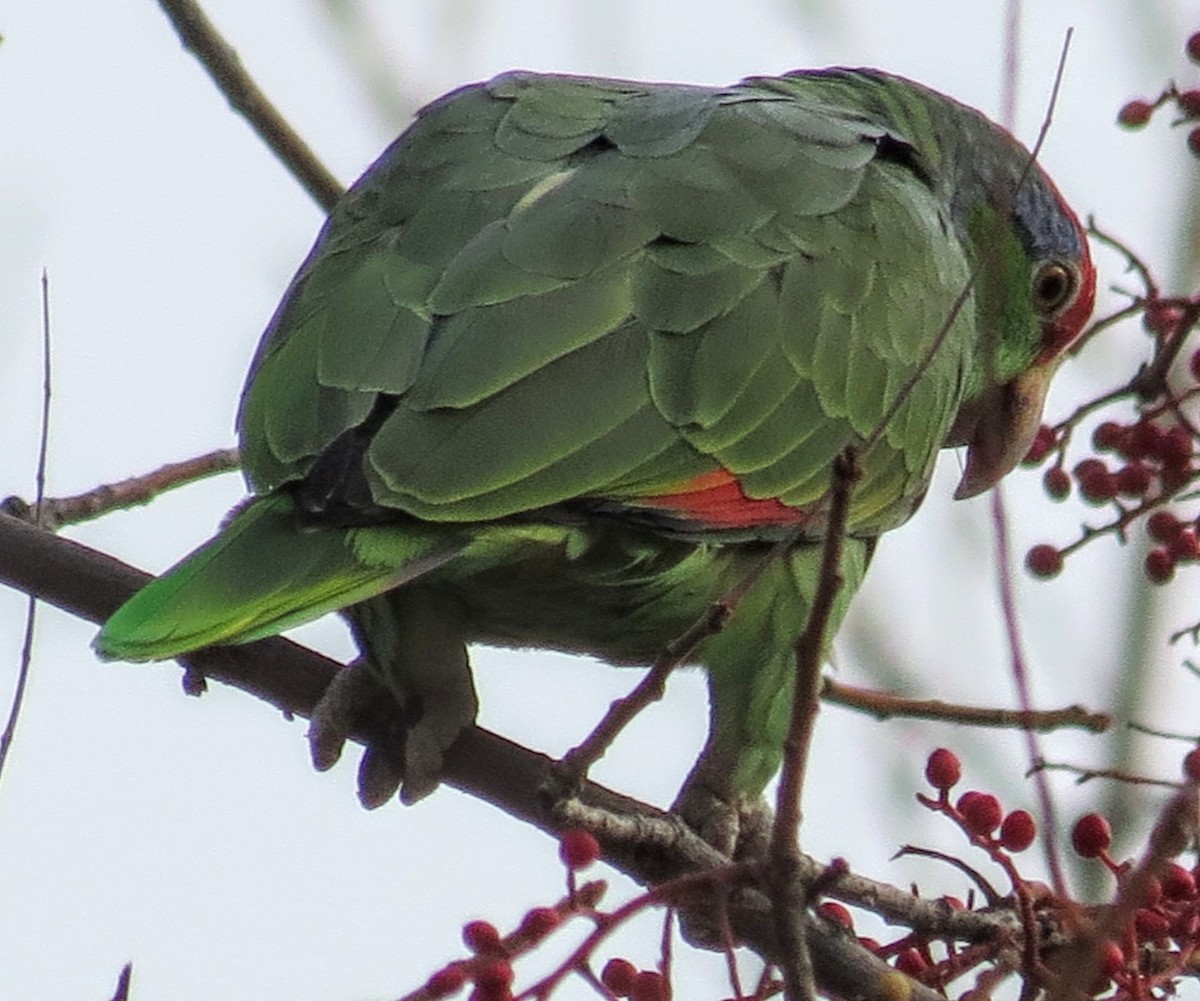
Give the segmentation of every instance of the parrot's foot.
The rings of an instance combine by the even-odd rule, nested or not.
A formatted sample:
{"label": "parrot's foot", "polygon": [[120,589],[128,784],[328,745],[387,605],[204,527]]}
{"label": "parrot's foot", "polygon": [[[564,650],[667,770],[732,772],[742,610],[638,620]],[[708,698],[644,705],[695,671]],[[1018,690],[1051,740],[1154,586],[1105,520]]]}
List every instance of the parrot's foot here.
{"label": "parrot's foot", "polygon": [[763,798],[728,798],[721,796],[700,782],[689,782],[681,792],[672,809],[702,838],[731,859],[754,860],[765,858],[769,848],[773,813]]}
{"label": "parrot's foot", "polygon": [[[373,809],[389,801],[399,790],[402,801],[412,803],[433,791],[440,781],[444,751],[449,743],[445,720],[436,714],[426,715],[404,727],[402,762],[385,749],[367,745],[358,770],[358,796],[364,808]],[[398,711],[403,712],[391,692],[362,661],[356,661],[338,672],[315,707],[310,721],[309,738],[311,758],[318,771],[329,770],[340,758],[345,744],[359,723],[369,715],[394,717]]]}

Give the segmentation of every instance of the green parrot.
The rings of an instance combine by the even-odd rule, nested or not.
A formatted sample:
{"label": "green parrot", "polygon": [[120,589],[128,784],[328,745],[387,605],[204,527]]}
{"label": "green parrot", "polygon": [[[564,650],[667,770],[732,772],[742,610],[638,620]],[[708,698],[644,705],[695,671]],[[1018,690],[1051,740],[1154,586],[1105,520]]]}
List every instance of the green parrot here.
{"label": "green parrot", "polygon": [[251,366],[237,418],[243,467],[252,494],[213,538],[135,596],[110,618],[95,642],[104,659],[163,660],[207,645],[249,642],[341,609],[361,650],[363,665],[411,719],[402,771],[409,799],[435,785],[443,752],[477,713],[466,647],[473,643],[579,652],[619,665],[647,665],[729,591],[758,572],[724,629],[701,642],[690,659],[708,672],[710,735],[676,805],[705,835],[729,847],[780,764],[794,684],[794,648],[817,587],[835,456],[856,445],[863,472],[852,493],[833,629],[862,578],[879,534],[906,521],[922,501],[940,448],[968,446],[958,498],[986,491],[1024,455],[1038,426],[1048,379],[1091,313],[1095,278],[1081,225],[1026,149],[979,113],[911,81],[873,70],[832,69],[753,78],[722,88],[513,72],[456,90],[428,105],[339,202],[270,321]]}

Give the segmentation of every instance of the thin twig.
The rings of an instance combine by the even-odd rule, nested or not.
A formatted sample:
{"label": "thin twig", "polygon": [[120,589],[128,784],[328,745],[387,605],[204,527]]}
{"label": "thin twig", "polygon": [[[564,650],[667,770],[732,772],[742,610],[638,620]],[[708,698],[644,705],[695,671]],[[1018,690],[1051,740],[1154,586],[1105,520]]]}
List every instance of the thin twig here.
{"label": "thin twig", "polygon": [[841,563],[854,486],[861,475],[857,450],[850,445],[834,460],[831,480],[830,507],[817,586],[805,626],[795,644],[796,673],[789,727],[785,743],[770,850],[772,907],[785,961],[781,964],[785,985],[785,996],[791,1001],[806,1001],[816,996],[813,971],[804,936],[803,919],[807,902],[802,884],[796,877],[801,859],[799,828],[802,816],[801,799],[821,687],[821,671],[831,616],[842,585]]}
{"label": "thin twig", "polygon": [[667,679],[675,668],[684,664],[701,643],[722,631],[741,601],[770,565],[784,553],[794,540],[790,537],[774,545],[762,559],[733,587],[710,606],[703,616],[684,633],[664,646],[650,669],[629,694],[613,701],[602,719],[580,744],[566,752],[559,765],[562,776],[572,783],[581,779],[606,752],[625,727],[645,708],[663,696]]}
{"label": "thin twig", "polygon": [[1052,710],[1014,709],[1003,707],[980,707],[950,703],[936,699],[916,699],[841,683],[826,676],[822,682],[822,698],[829,702],[870,714],[878,719],[899,718],[926,719],[980,727],[1035,730],[1045,732],[1068,728],[1077,728],[1099,733],[1107,731],[1113,722],[1109,715],[1074,705]]}
{"label": "thin twig", "polygon": [[[1032,712],[1033,702],[1026,659],[1024,655],[1014,589],[1007,518],[1001,490],[993,492],[992,519],[995,532],[995,548],[997,564],[997,582],[1000,593],[1004,626],[1010,652],[1010,664],[1022,712]],[[1042,817],[1043,845],[1055,893],[1064,899],[1068,896],[1057,844],[1057,826],[1055,805],[1044,773],[1038,772],[1034,779]],[[1049,99],[1031,159],[1035,158],[1049,132],[1062,83],[1073,30],[1068,29],[1064,39]],[[1036,731],[1027,728],[1025,735],[1028,757],[1032,766],[1042,758]],[[1031,972],[1036,956],[1036,928],[1026,928],[1027,972]],[[1027,987],[1032,981],[1027,977]]]}
{"label": "thin twig", "polygon": [[[81,494],[58,498],[46,498],[41,501],[40,525],[54,532],[62,527],[87,521],[115,511],[146,504],[165,492],[218,474],[237,469],[239,465],[238,449],[229,448],[214,451],[189,459],[166,464],[148,473],[110,484],[103,484]],[[0,501],[0,508],[13,516],[34,521],[34,509],[16,496]]]}
{"label": "thin twig", "polygon": [[278,111],[246,71],[233,47],[222,37],[195,0],[158,0],[159,5],[172,23],[182,43],[201,63],[215,84],[236,111],[243,116],[268,147],[320,207],[328,214],[344,192],[344,187],[317,158],[310,148]]}
{"label": "thin twig", "polygon": [[[42,405],[40,419],[40,433],[35,478],[34,524],[41,524],[46,477],[52,388],[51,383],[52,370],[49,301],[49,274],[43,269],[41,280]],[[28,600],[24,632],[16,681],[7,719],[3,730],[0,734],[0,779],[3,774],[14,739],[25,697],[31,666],[38,599],[30,593]]]}

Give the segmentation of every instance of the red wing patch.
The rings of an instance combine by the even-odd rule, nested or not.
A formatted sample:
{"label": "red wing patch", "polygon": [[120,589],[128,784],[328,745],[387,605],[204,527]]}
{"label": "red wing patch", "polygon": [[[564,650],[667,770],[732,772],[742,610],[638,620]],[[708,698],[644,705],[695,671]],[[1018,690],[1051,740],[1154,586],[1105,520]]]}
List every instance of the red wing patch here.
{"label": "red wing patch", "polygon": [[725,469],[718,469],[675,485],[666,493],[637,499],[633,506],[659,509],[710,528],[748,528],[771,525],[797,525],[810,520],[810,512],[786,505],[774,498],[753,499],[747,496],[735,475]]}

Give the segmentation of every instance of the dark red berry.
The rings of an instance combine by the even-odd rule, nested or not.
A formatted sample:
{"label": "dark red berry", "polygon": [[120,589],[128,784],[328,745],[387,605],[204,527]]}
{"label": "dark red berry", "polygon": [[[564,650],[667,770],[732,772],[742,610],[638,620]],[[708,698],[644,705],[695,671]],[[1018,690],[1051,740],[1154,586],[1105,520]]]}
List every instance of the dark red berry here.
{"label": "dark red berry", "polygon": [[1081,817],[1076,823],[1072,832],[1072,845],[1077,854],[1085,858],[1096,858],[1106,853],[1111,844],[1112,836],[1111,828],[1107,819],[1098,814],[1092,813]]}
{"label": "dark red berry", "polygon": [[1169,544],[1182,528],[1183,524],[1172,512],[1165,510],[1156,510],[1147,519],[1147,531],[1151,538],[1160,543]]}
{"label": "dark red berry", "polygon": [[1149,552],[1145,559],[1145,571],[1149,579],[1156,584],[1163,584],[1168,582],[1173,578],[1176,564],[1174,556],[1167,548],[1157,547]]}
{"label": "dark red berry", "polygon": [[538,907],[532,909],[525,914],[519,927],[519,932],[523,935],[535,939],[542,939],[562,923],[562,915],[552,907]]}
{"label": "dark red berry", "polygon": [[977,791],[969,791],[961,796],[956,805],[968,830],[977,835],[988,835],[1002,824],[1003,811],[1000,802],[993,794]]}
{"label": "dark red berry", "polygon": [[1113,940],[1106,940],[1101,946],[1099,952],[1100,972],[1111,979],[1123,971],[1125,964],[1125,955],[1120,945]]}
{"label": "dark red berry", "polygon": [[1161,880],[1163,894],[1168,900],[1177,901],[1193,900],[1197,894],[1197,884],[1192,872],[1174,862],[1167,864]]}
{"label": "dark red berry", "polygon": [[492,952],[498,952],[502,950],[501,937],[495,926],[484,920],[469,921],[463,928],[462,935],[465,945],[475,953]]}
{"label": "dark red berry", "polygon": [[937,748],[928,757],[925,769],[925,778],[934,788],[944,792],[957,784],[961,777],[961,761],[955,753],[945,748]]}
{"label": "dark red berry", "polygon": [[1056,576],[1061,572],[1064,562],[1061,550],[1050,544],[1040,544],[1031,548],[1026,555],[1026,566],[1030,573],[1039,578],[1048,579]]}
{"label": "dark red berry", "polygon": [[1022,462],[1026,465],[1037,465],[1046,457],[1056,444],[1056,436],[1054,430],[1049,426],[1044,424],[1039,426],[1032,443]]}
{"label": "dark red berry", "polygon": [[1168,429],[1163,435],[1158,444],[1157,455],[1165,464],[1174,467],[1181,467],[1187,464],[1192,457],[1194,444],[1191,434],[1186,428],[1177,425]]}
{"label": "dark red berry", "polygon": [[1133,498],[1142,497],[1150,490],[1153,480],[1153,476],[1149,467],[1140,461],[1134,460],[1117,470],[1114,475],[1116,485],[1119,493],[1124,496]]}
{"label": "dark red berry", "polygon": [[1200,117],[1200,89],[1191,89],[1179,93],[1176,97],[1177,104],[1182,114],[1189,118],[1195,118]]}
{"label": "dark red berry", "polygon": [[1092,436],[1093,446],[1100,451],[1115,451],[1122,445],[1126,431],[1125,427],[1117,422],[1113,421],[1104,421],[1094,429]]}
{"label": "dark red berry", "polygon": [[852,916],[845,906],[835,901],[824,901],[818,906],[817,911],[820,915],[843,926],[848,929],[853,930],[853,920]]}
{"label": "dark red berry", "polygon": [[999,838],[1000,844],[1007,850],[1011,852],[1023,852],[1032,845],[1037,833],[1036,822],[1028,811],[1020,809],[1011,812],[1005,817],[1000,827]]}
{"label": "dark red berry", "polygon": [[1134,925],[1138,938],[1144,941],[1160,941],[1168,936],[1170,929],[1170,920],[1159,911],[1148,908],[1140,908],[1134,915]]}
{"label": "dark red berry", "polygon": [[593,864],[601,855],[601,848],[596,838],[589,832],[580,828],[575,828],[562,833],[559,850],[561,860],[570,870],[580,870]]}
{"label": "dark red berry", "polygon": [[917,948],[907,948],[898,953],[895,960],[896,969],[913,977],[918,977],[926,971],[928,964]]}
{"label": "dark red berry", "polygon": [[1073,469],[1073,473],[1077,479],[1081,479],[1091,476],[1107,473],[1108,469],[1104,461],[1097,458],[1088,458],[1082,460],[1075,465]]}
{"label": "dark red berry", "polygon": [[1159,475],[1161,487],[1161,493],[1165,496],[1171,496],[1189,484],[1195,472],[1192,466],[1188,463],[1180,466],[1164,466]]}
{"label": "dark red berry", "polygon": [[1142,99],[1133,99],[1122,106],[1118,113],[1117,120],[1120,125],[1127,128],[1139,128],[1145,126],[1149,121],[1154,110],[1153,104]]}
{"label": "dark red berry", "polygon": [[664,976],[656,971],[642,970],[635,975],[629,995],[631,1001],[669,1001],[670,993],[668,984]]}
{"label": "dark red berry", "polygon": [[1183,761],[1183,773],[1186,779],[1190,781],[1200,783],[1200,746],[1188,752]]}
{"label": "dark red berry", "polygon": [[612,993],[620,997],[625,997],[629,995],[638,972],[637,968],[627,960],[619,957],[610,959],[605,965],[601,973],[601,981]]}
{"label": "dark red berry", "polygon": [[1200,127],[1196,127],[1189,131],[1187,138],[1187,144],[1190,152],[1196,157],[1200,157]]}
{"label": "dark red berry", "polygon": [[1188,562],[1200,560],[1200,541],[1195,530],[1191,526],[1180,530],[1169,543],[1167,548],[1176,562]]}
{"label": "dark red berry", "polygon": [[1059,466],[1053,466],[1046,470],[1043,476],[1043,488],[1049,497],[1055,500],[1062,500],[1069,496],[1071,488],[1071,479],[1065,470]]}
{"label": "dark red berry", "polygon": [[514,972],[511,965],[507,959],[498,957],[484,961],[477,966],[475,972],[475,982],[481,988],[489,989],[506,988],[513,982]]}
{"label": "dark red berry", "polygon": [[1078,476],[1080,494],[1087,502],[1098,505],[1109,502],[1116,497],[1118,490],[1117,480],[1114,474],[1106,470],[1088,470],[1086,474]]}
{"label": "dark red berry", "polygon": [[1142,319],[1144,327],[1150,332],[1161,338],[1173,334],[1182,315],[1182,311],[1179,306],[1173,303],[1152,300],[1146,304]]}
{"label": "dark red berry", "polygon": [[456,964],[444,968],[432,974],[426,983],[424,989],[428,997],[432,999],[441,999],[457,993],[464,985],[468,979],[467,974],[461,965]]}
{"label": "dark red berry", "polygon": [[[1144,458],[1157,452],[1159,442],[1162,432],[1158,426],[1148,421],[1142,420],[1129,428],[1122,442],[1121,451],[1126,457],[1133,459]],[[1146,315],[1150,315],[1149,309]]]}

